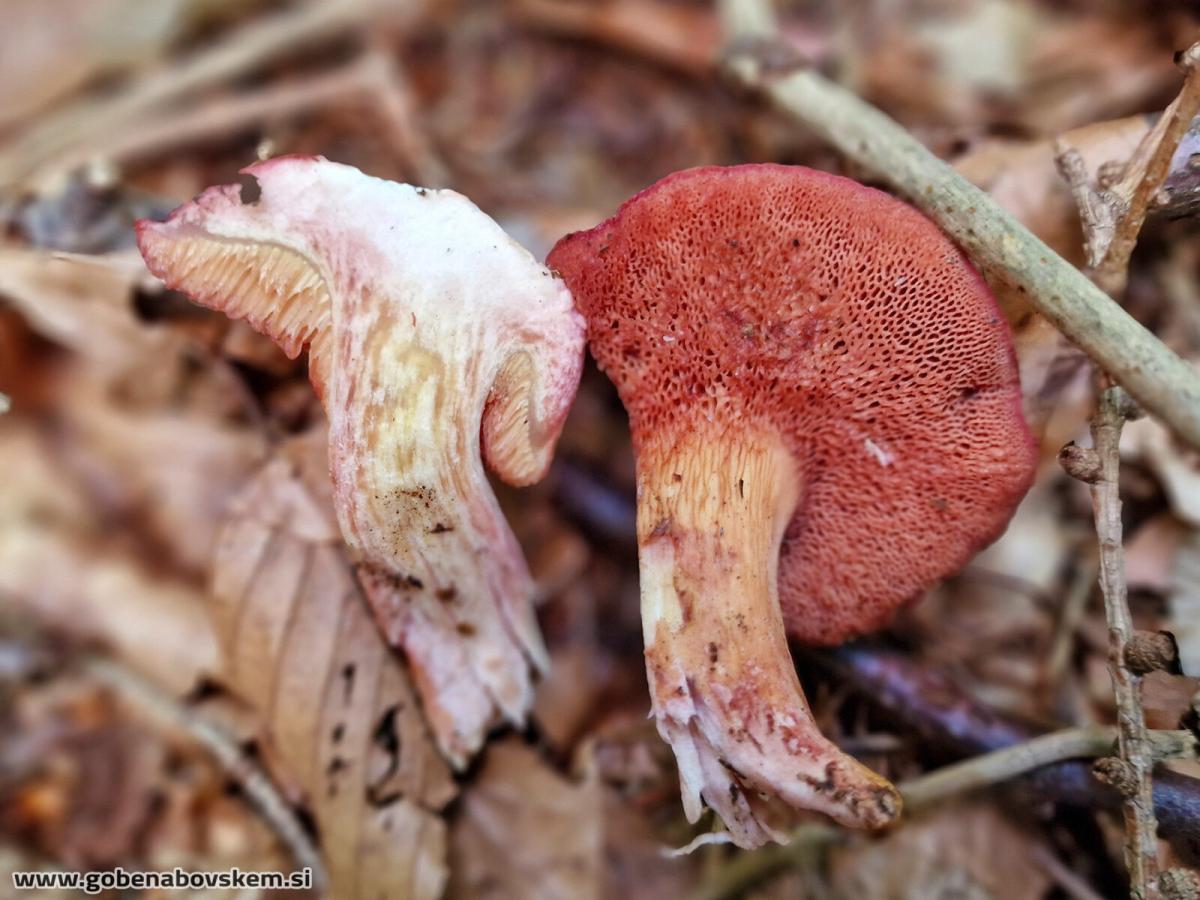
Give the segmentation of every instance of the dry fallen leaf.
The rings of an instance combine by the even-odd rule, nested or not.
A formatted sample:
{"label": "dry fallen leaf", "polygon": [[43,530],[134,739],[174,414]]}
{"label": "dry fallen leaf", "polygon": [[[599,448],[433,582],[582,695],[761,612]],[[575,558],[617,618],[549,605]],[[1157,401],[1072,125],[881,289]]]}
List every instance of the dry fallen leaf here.
{"label": "dry fallen leaf", "polygon": [[1151,591],[1164,595],[1169,594],[1172,588],[1173,576],[1181,543],[1187,538],[1190,530],[1169,513],[1162,513],[1142,524],[1130,534],[1125,544],[1125,565],[1127,586],[1133,590]]}
{"label": "dry fallen leaf", "polygon": [[0,492],[0,597],[45,623],[60,626],[72,634],[96,640],[114,650],[121,659],[176,694],[183,694],[217,666],[216,646],[204,612],[205,595],[189,583],[152,569],[125,545],[108,546],[101,538],[103,524],[54,460],[52,449],[28,423],[13,419],[0,425],[0,467],[4,472],[5,489]]}
{"label": "dry fallen leaf", "polygon": [[914,821],[874,842],[858,842],[833,852],[831,863],[832,896],[846,900],[907,900],[911,898],[955,898],[959,900],[1042,900],[1052,883],[1032,857],[1035,839],[986,803],[948,804],[935,813]]}
{"label": "dry fallen leaf", "polygon": [[708,72],[720,50],[721,36],[718,21],[710,10],[658,3],[651,0],[617,0],[596,4],[563,2],[559,0],[520,0],[512,5],[515,18],[552,33],[583,34],[637,54],[641,54],[698,75]]}
{"label": "dry fallen leaf", "polygon": [[1194,676],[1200,674],[1200,532],[1192,530],[1181,542],[1175,557],[1173,585],[1169,598],[1167,626],[1174,634],[1179,647],[1181,665],[1184,673]]}
{"label": "dry fallen leaf", "polygon": [[1147,416],[1129,424],[1123,432],[1121,444],[1122,458],[1145,465],[1157,478],[1167,496],[1172,513],[1191,527],[1200,527],[1200,454],[1187,448],[1173,436],[1167,428],[1155,419]]}
{"label": "dry fallen leaf", "polygon": [[168,352],[180,342],[178,336],[159,328],[148,328],[137,317],[131,300],[135,286],[147,276],[141,259],[134,253],[95,257],[0,246],[0,295],[11,302],[37,332],[85,356],[111,364],[116,369],[146,356]]}
{"label": "dry fallen leaf", "polygon": [[587,900],[599,897],[604,830],[599,784],[590,779],[574,785],[553,770],[534,750],[513,739],[493,745],[488,751],[481,774],[465,794],[452,838],[453,879],[448,897],[469,900]]}
{"label": "dry fallen leaf", "polygon": [[140,378],[137,389],[167,395],[132,401],[124,392],[96,380],[84,367],[68,367],[62,377],[62,397],[57,406],[63,420],[62,454],[68,470],[84,482],[105,514],[132,526],[161,551],[160,561],[174,563],[182,572],[199,577],[208,571],[220,521],[232,494],[262,462],[266,443],[260,431],[232,419],[221,405],[228,403],[230,391],[220,397],[219,365],[213,365],[184,381],[162,372],[161,386],[151,389],[149,378]]}
{"label": "dry fallen leaf", "polygon": [[101,75],[153,59],[178,32],[185,19],[190,0],[9,0],[4,6],[4,50],[0,55],[0,124],[8,124],[38,110]]}
{"label": "dry fallen leaf", "polygon": [[306,797],[313,813],[330,876],[332,896],[342,900],[358,898],[437,898],[446,884],[445,827],[439,814],[457,790],[431,740],[403,665],[386,645],[365,604],[346,558],[332,508],[323,429],[285,443],[233,503],[219,537],[213,566],[214,620],[223,658],[222,679],[258,712],[269,742],[267,758],[276,759]]}

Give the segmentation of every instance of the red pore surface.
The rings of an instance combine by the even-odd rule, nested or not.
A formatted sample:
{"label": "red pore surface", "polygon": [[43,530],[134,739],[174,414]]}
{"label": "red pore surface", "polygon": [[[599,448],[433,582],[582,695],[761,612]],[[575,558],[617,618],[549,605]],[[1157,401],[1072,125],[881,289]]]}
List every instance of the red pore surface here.
{"label": "red pore surface", "polygon": [[547,260],[566,280],[587,320],[590,348],[629,411],[636,448],[668,442],[689,431],[728,441],[758,431],[778,435],[794,456],[802,492],[781,549],[779,595],[789,632],[808,643],[834,643],[883,625],[897,607],[964,563],[1000,533],[1031,480],[1035,459],[1033,441],[1021,414],[1018,375],[1010,334],[984,281],[956,247],[920,212],[882,192],[800,166],[750,165],[689,170],[670,176],[628,201],[615,216],[592,230],[564,237]]}

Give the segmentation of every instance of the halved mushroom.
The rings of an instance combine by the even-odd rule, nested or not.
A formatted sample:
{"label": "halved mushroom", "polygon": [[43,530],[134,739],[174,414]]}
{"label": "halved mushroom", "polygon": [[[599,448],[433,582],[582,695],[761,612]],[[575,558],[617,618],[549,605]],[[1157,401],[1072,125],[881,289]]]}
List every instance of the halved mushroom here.
{"label": "halved mushroom", "polygon": [[243,203],[238,185],[213,187],[162,223],[138,222],[139,245],[152,272],[199,303],[246,320],[294,357],[308,347],[311,377],[330,419],[330,464],[341,531],[357,557],[359,576],[386,635],[407,654],[439,746],[453,764],[463,766],[498,716],[521,724],[532,700],[531,667],[545,667],[546,656],[531,606],[532,585],[522,554],[486,480],[480,454],[503,480],[522,486],[544,475],[576,389],[582,364],[584,326],[565,287],[465,196],[384,181],[319,158],[284,157],[246,168],[262,190],[259,200]]}
{"label": "halved mushroom", "polygon": [[685,809],[694,822],[704,801],[721,815],[735,842],[748,848],[784,836],[777,826],[787,808],[818,810],[849,826],[876,827],[895,819],[901,804],[894,787],[825,740],[813,721],[789,655],[785,632],[812,643],[834,643],[883,625],[898,606],[962,564],[1000,533],[1032,478],[1035,448],[1021,413],[1018,377],[1010,335],[987,286],[958,249],[919,212],[894,198],[850,181],[799,167],[753,165],[690,170],[670,176],[627,202],[613,219],[559,241],[547,261],[566,281],[588,321],[589,346],[628,409],[637,460],[639,549],[644,635],[654,714],[679,763]]}

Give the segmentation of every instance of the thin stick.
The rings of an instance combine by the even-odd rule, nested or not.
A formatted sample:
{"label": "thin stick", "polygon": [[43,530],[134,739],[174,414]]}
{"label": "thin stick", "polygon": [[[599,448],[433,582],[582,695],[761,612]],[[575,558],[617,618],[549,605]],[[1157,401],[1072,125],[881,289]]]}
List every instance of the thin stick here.
{"label": "thin stick", "polygon": [[1097,565],[1094,559],[1088,558],[1080,562],[1072,578],[1061,606],[1060,617],[1056,627],[1051,650],[1043,674],[1043,682],[1052,688],[1057,686],[1070,661],[1076,635],[1083,620],[1097,578]]}
{"label": "thin stick", "polygon": [[354,62],[325,74],[271,86],[232,97],[220,97],[193,108],[154,118],[138,129],[117,129],[99,136],[85,147],[72,148],[57,159],[56,167],[71,169],[92,159],[100,159],[121,166],[200,141],[213,141],[244,128],[257,127],[364,92],[368,85],[368,68],[364,57]]}
{"label": "thin stick", "polygon": [[[1135,634],[1128,606],[1122,542],[1121,502],[1119,495],[1119,441],[1128,406],[1119,387],[1103,390],[1092,422],[1093,450],[1081,451],[1092,464],[1093,474],[1089,477],[1100,552],[1100,580],[1109,632],[1109,665],[1117,707],[1119,731],[1119,757],[1105,762],[1104,773],[1121,794],[1126,837],[1125,860],[1130,875],[1132,896],[1138,900],[1156,900],[1161,896],[1157,854],[1157,825],[1154,807],[1152,773],[1154,762],[1150,755],[1140,693],[1140,680],[1128,664],[1127,649]],[[1179,58],[1186,75],[1183,88],[1153,129],[1145,137],[1127,166],[1122,183],[1096,193],[1087,184],[1077,154],[1059,145],[1056,159],[1080,206],[1086,240],[1093,263],[1099,247],[1103,252],[1091,275],[1098,286],[1112,293],[1123,293],[1128,277],[1128,265],[1152,199],[1157,195],[1186,130],[1200,109],[1200,44],[1194,45]],[[1097,206],[1108,215],[1095,216]]]}
{"label": "thin stick", "polygon": [[1115,728],[1098,726],[1063,730],[1040,736],[1023,743],[947,766],[912,780],[900,788],[905,804],[905,813],[914,814],[930,807],[938,800],[1009,780],[1036,768],[1066,759],[1104,756],[1112,751],[1116,735]]}
{"label": "thin stick", "polygon": [[327,883],[325,868],[318,851],[293,810],[268,777],[241,749],[235,739],[215,724],[180,704],[156,687],[127,669],[102,658],[92,657],[85,662],[86,671],[113,689],[128,702],[157,722],[185,733],[209,751],[226,773],[234,780],[290,853],[298,869],[311,868],[313,885],[320,892]]}
{"label": "thin stick", "polygon": [[[1157,826],[1153,798],[1153,759],[1150,755],[1140,693],[1140,679],[1129,666],[1128,649],[1135,634],[1127,600],[1122,538],[1121,505],[1119,493],[1119,438],[1130,407],[1119,387],[1102,390],[1092,423],[1093,449],[1064,448],[1066,469],[1090,484],[1100,549],[1099,572],[1109,634],[1109,667],[1114,689],[1119,727],[1118,758],[1104,761],[1103,774],[1121,794],[1126,839],[1125,859],[1131,882],[1131,895],[1138,900],[1156,900],[1161,896],[1157,855]],[[1187,74],[1183,88],[1153,130],[1143,139],[1128,166],[1122,184],[1097,194],[1080,181],[1080,167],[1069,152],[1059,147],[1058,164],[1080,203],[1086,240],[1094,258],[1097,247],[1104,247],[1101,259],[1092,272],[1093,281],[1110,292],[1122,292],[1127,281],[1129,260],[1152,198],[1156,195],[1189,123],[1200,109],[1200,79],[1197,75],[1200,43],[1183,54],[1180,60]],[[1099,221],[1090,211],[1094,203],[1110,209],[1109,227],[1097,228]]]}
{"label": "thin stick", "polygon": [[976,262],[1013,285],[1070,340],[1080,347],[1147,409],[1158,416],[1192,447],[1200,448],[1200,375],[1087,279],[981,191],[930,152],[897,123],[850,92],[812,71],[793,67],[780,71],[762,60],[771,55],[763,51],[776,41],[770,6],[766,0],[723,0],[721,12],[738,49],[728,59],[727,70],[744,85],[763,92],[778,106],[918,205],[963,247]]}
{"label": "thin stick", "polygon": [[1111,190],[1098,191],[1093,188],[1082,154],[1060,137],[1054,143],[1055,161],[1059,173],[1070,189],[1081,219],[1084,247],[1089,267],[1097,267],[1104,261],[1115,236],[1119,223],[1129,212],[1128,202]]}
{"label": "thin stick", "polygon": [[1140,678],[1131,673],[1125,662],[1125,649],[1135,631],[1128,606],[1122,538],[1121,502],[1119,494],[1119,439],[1128,410],[1119,387],[1103,390],[1091,428],[1094,448],[1099,465],[1098,477],[1090,487],[1100,552],[1100,585],[1104,600],[1110,640],[1109,666],[1118,710],[1119,754],[1130,775],[1131,788],[1124,791],[1123,812],[1127,838],[1125,856],[1131,880],[1131,894],[1138,900],[1158,899],[1157,828],[1153,800],[1151,775],[1154,764],[1140,700]]}
{"label": "thin stick", "polygon": [[[1092,726],[1064,730],[1040,736],[1020,744],[944,767],[900,785],[907,813],[916,814],[947,797],[969,792],[1010,780],[1035,769],[1066,759],[1099,757],[1111,753],[1119,738],[1119,730],[1110,726]],[[1157,759],[1194,756],[1195,738],[1187,731],[1164,731],[1145,736],[1145,756],[1151,767]]]}
{"label": "thin stick", "polygon": [[413,104],[394,64],[379,51],[368,51],[352,62],[327,73],[264,88],[232,97],[220,97],[179,113],[156,116],[136,128],[108,131],[88,145],[65,152],[56,162],[57,167],[69,169],[96,158],[120,166],[199,141],[212,141],[240,129],[255,128],[319,107],[356,98],[376,106],[392,148],[418,184],[438,186],[447,183],[447,171],[430,144],[416,127]]}
{"label": "thin stick", "polygon": [[1093,276],[1094,281],[1105,291],[1114,294],[1123,292],[1127,281],[1129,261],[1146,217],[1148,209],[1169,171],[1176,149],[1195,116],[1200,112],[1200,42],[1180,55],[1179,62],[1185,73],[1184,84],[1177,97],[1168,107],[1159,121],[1142,142],[1117,190],[1122,194],[1128,193],[1128,208],[1117,224],[1115,234]]}
{"label": "thin stick", "polygon": [[[650,34],[641,34],[647,31],[643,7],[633,5],[639,0],[625,0],[632,12],[622,3],[608,3],[592,7],[563,3],[558,0],[514,0],[513,15],[518,22],[553,33],[592,43],[603,43],[621,52],[637,56],[653,64],[677,69],[701,77],[707,76],[714,64],[712,51],[704,41],[690,40],[694,32],[707,33],[707,17],[716,18],[710,10],[697,11],[692,27],[677,34],[666,33],[670,28],[669,16]],[[1146,215],[1172,218],[1194,214],[1200,210],[1200,168],[1191,164],[1191,159],[1200,147],[1200,118],[1194,118],[1185,130],[1180,150],[1170,161],[1169,171],[1159,191],[1153,195]],[[1065,133],[1066,147],[1082,149],[1084,143],[1104,139],[1107,130],[1140,131],[1143,137],[1162,116],[1134,115],[1104,122],[1092,123]],[[703,61],[702,65],[696,62],[698,55]],[[672,16],[679,9],[671,7]],[[651,4],[655,11],[661,5]]]}
{"label": "thin stick", "polygon": [[1052,849],[1045,844],[1039,843],[1032,846],[1031,859],[1048,874],[1062,891],[1073,900],[1103,900],[1100,894],[1093,889],[1088,883],[1059,859]]}
{"label": "thin stick", "polygon": [[[1038,734],[1028,723],[1003,717],[979,702],[944,673],[918,665],[900,653],[861,643],[843,646],[834,651],[812,652],[807,655],[825,667],[832,675],[882,711],[904,723],[923,745],[958,758],[973,757],[1030,740]],[[1040,769],[1030,775],[1028,788],[1044,801],[1100,810],[1121,810],[1121,796],[1094,777],[1090,767],[1082,761],[1070,761]],[[1160,773],[1155,782],[1156,810],[1164,836],[1184,847],[1200,842],[1200,779],[1167,770]],[[1195,739],[1185,748],[1190,756],[1195,754]]]}
{"label": "thin stick", "polygon": [[[906,812],[910,814],[930,807],[940,801],[971,791],[993,786],[1057,762],[1082,757],[1090,758],[1110,753],[1118,736],[1118,729],[1111,727],[1088,727],[1059,731],[954,764],[900,784]],[[772,846],[750,853],[739,854],[691,896],[691,900],[726,900],[740,895],[750,887],[794,865],[798,857],[811,852],[814,846],[833,842],[846,833],[830,826],[809,824],[796,829],[788,845]],[[1194,755],[1195,739],[1189,731],[1155,733],[1153,745],[1160,758],[1181,754]]]}

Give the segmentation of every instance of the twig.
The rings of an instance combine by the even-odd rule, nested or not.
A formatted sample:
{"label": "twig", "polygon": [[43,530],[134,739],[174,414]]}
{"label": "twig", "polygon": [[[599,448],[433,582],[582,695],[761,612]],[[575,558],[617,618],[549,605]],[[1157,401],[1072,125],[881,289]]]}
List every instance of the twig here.
{"label": "twig", "polygon": [[1132,895],[1139,900],[1155,900],[1159,897],[1156,825],[1151,778],[1154,762],[1151,754],[1140,698],[1140,678],[1131,672],[1125,661],[1126,648],[1135,633],[1127,601],[1119,488],[1119,439],[1130,408],[1120,388],[1113,387],[1102,391],[1091,428],[1097,467],[1095,479],[1090,479],[1094,514],[1100,551],[1100,580],[1110,638],[1109,666],[1117,706],[1120,761],[1128,777],[1119,780],[1124,786],[1123,810],[1127,837],[1125,857],[1132,884]]}
{"label": "twig", "polygon": [[[1090,484],[1100,553],[1100,580],[1109,632],[1109,668],[1114,688],[1119,729],[1118,758],[1101,761],[1096,770],[1121,792],[1126,839],[1125,862],[1130,875],[1132,896],[1138,900],[1156,900],[1161,896],[1157,854],[1157,831],[1152,778],[1153,765],[1141,703],[1139,670],[1130,659],[1135,633],[1127,601],[1119,488],[1119,439],[1130,406],[1119,387],[1103,389],[1092,422],[1093,450],[1078,452],[1074,466],[1067,465],[1068,471]],[[1200,43],[1181,54],[1180,63],[1186,74],[1183,88],[1151,132],[1142,140],[1119,185],[1096,193],[1087,186],[1078,154],[1057,146],[1057,162],[1079,203],[1096,285],[1112,294],[1124,292],[1130,258],[1151,202],[1168,173],[1180,141],[1200,108]]]}
{"label": "twig", "polygon": [[[514,0],[513,15],[520,23],[556,34],[593,43],[599,42],[657,65],[676,69],[699,76],[705,76],[713,67],[712,51],[702,42],[683,40],[678,35],[665,33],[665,29],[651,29],[654,33],[647,33],[644,16],[625,15],[624,7],[613,4],[587,7],[564,0]],[[1200,165],[1192,161],[1200,152],[1200,118],[1193,118],[1170,164],[1169,171],[1160,189],[1153,197],[1147,212],[1148,216],[1178,217],[1200,213]],[[1162,115],[1135,115],[1085,125],[1066,133],[1067,147],[1084,149],[1084,143],[1104,140],[1111,129],[1141,133],[1133,139],[1140,141]],[[712,14],[706,10],[698,15],[694,28],[707,35],[707,22],[699,20]],[[694,61],[700,53],[706,54],[702,67]],[[660,4],[652,4],[656,12]]]}
{"label": "twig", "polygon": [[1200,375],[1087,279],[995,203],[988,195],[969,183],[886,115],[817,73],[794,65],[765,65],[765,49],[778,46],[769,3],[765,0],[723,0],[722,11],[735,47],[727,62],[728,71],[745,86],[762,91],[778,106],[918,205],[962,246],[977,263],[1009,282],[1060,330],[1089,355],[1147,409],[1157,415],[1192,447],[1200,448]]}
{"label": "twig", "polygon": [[1070,190],[1078,210],[1082,226],[1084,249],[1088,265],[1093,268],[1100,265],[1113,242],[1119,223],[1127,219],[1129,210],[1128,201],[1109,189],[1097,190],[1093,189],[1089,172],[1080,151],[1069,145],[1062,137],[1054,143],[1055,163],[1060,174]]}
{"label": "twig", "polygon": [[208,750],[227,774],[236,781],[241,789],[288,850],[299,869],[311,868],[314,886],[321,892],[327,883],[325,869],[319,853],[292,808],[280,794],[266,774],[242,751],[236,740],[215,724],[178,703],[171,697],[129,670],[102,658],[92,656],[83,663],[87,672],[113,689],[122,697],[151,718],[167,727],[184,732]]}
{"label": "twig", "polygon": [[54,164],[61,169],[71,169],[91,159],[100,158],[117,165],[125,165],[199,141],[211,141],[246,128],[259,128],[268,123],[363,92],[367,85],[367,68],[364,57],[326,74],[270,86],[233,97],[220,97],[193,108],[155,118],[135,129],[115,129],[96,136],[86,147],[77,147],[64,152]]}
{"label": "twig", "polygon": [[1097,578],[1097,564],[1094,558],[1089,557],[1080,561],[1072,578],[1061,606],[1059,619],[1043,674],[1043,682],[1052,688],[1058,684],[1070,660],[1075,637],[1083,620]]}
{"label": "twig", "polygon": [[451,182],[449,169],[434,147],[426,132],[417,126],[417,102],[411,87],[403,70],[383,48],[369,50],[365,59],[365,86],[390,135],[390,143],[409,165],[416,183],[430,187],[445,187]]}
{"label": "twig", "polygon": [[1060,860],[1051,848],[1042,843],[1033,845],[1031,856],[1034,862],[1047,873],[1064,893],[1073,900],[1104,900],[1087,882]]}
{"label": "twig", "polygon": [[[1042,736],[943,768],[900,784],[907,814],[916,813],[950,797],[1002,783],[1050,764],[1069,759],[1097,756],[1111,752],[1118,731],[1110,726],[1064,730]],[[739,855],[692,896],[692,900],[723,900],[738,896],[751,886],[795,864],[798,856],[811,852],[813,846],[832,842],[844,833],[831,826],[806,825],[794,831],[791,844]],[[1196,742],[1190,732],[1165,732],[1155,741],[1164,754],[1191,750]]]}
{"label": "twig", "polygon": [[[1006,718],[979,703],[952,679],[917,664],[904,655],[861,643],[848,645],[831,652],[811,652],[808,656],[823,665],[839,680],[902,722],[908,731],[917,733],[928,750],[952,758],[975,756],[1029,740],[1038,733],[1027,724]],[[1039,800],[1100,809],[1120,809],[1122,797],[1093,777],[1090,766],[1080,762],[1066,762],[1042,768],[1024,779],[1029,792]],[[1200,780],[1163,769],[1154,786],[1155,807],[1163,835],[1174,842],[1179,853],[1188,853],[1190,847],[1200,846]]]}
{"label": "twig", "polygon": [[[1111,753],[1119,735],[1118,729],[1104,725],[1063,730],[1036,737],[1031,740],[948,766],[900,785],[907,813],[918,813],[942,799],[1004,782],[1052,763],[1067,759],[1099,757]],[[1195,754],[1195,739],[1189,731],[1152,732],[1147,738],[1147,757],[1152,765],[1155,760]]]}
{"label": "twig", "polygon": [[96,100],[89,98],[76,102],[24,132],[0,157],[0,186],[11,185],[40,171],[55,170],[58,158],[87,145],[96,135],[133,124],[147,112],[260,67],[285,52],[315,41],[328,41],[380,11],[385,5],[384,0],[313,0],[301,8],[284,12],[238,30],[229,40],[194,55],[168,70],[151,72],[122,92]]}
{"label": "twig", "polygon": [[1125,176],[1115,190],[1129,196],[1127,212],[1119,222],[1111,243],[1092,276],[1099,287],[1110,293],[1123,292],[1127,279],[1129,262],[1151,203],[1168,173],[1176,149],[1193,119],[1200,111],[1200,42],[1182,53],[1178,60],[1185,73],[1184,85],[1175,100],[1170,104],[1157,124],[1142,142],[1126,170]]}
{"label": "twig", "polygon": [[446,184],[447,171],[425,139],[416,132],[412,105],[391,61],[378,51],[368,51],[354,61],[325,74],[272,86],[238,96],[217,98],[193,109],[157,117],[134,129],[116,129],[97,136],[89,145],[65,152],[55,163],[66,170],[98,158],[119,166],[201,140],[212,140],[246,128],[254,128],[317,107],[358,96],[376,105],[397,156],[410,168],[415,182],[432,187]]}
{"label": "twig", "polygon": [[1172,167],[1178,147],[1200,109],[1200,76],[1196,73],[1200,59],[1200,43],[1180,54],[1179,62],[1185,73],[1185,81],[1179,93],[1154,126],[1142,139],[1132,157],[1123,167],[1123,175],[1118,183],[1093,189],[1080,153],[1061,139],[1055,145],[1056,164],[1071,190],[1079,209],[1092,279],[1103,290],[1115,296],[1123,293],[1127,282],[1129,261],[1148,213]]}
{"label": "twig", "polygon": [[816,852],[843,837],[845,833],[827,825],[809,824],[792,831],[790,844],[784,845],[770,845],[752,852],[739,853],[728,861],[711,877],[704,879],[699,888],[689,895],[688,900],[730,900],[740,897],[750,889],[787,870],[798,867],[800,860],[806,855]]}
{"label": "twig", "polygon": [[[1157,833],[1152,776],[1154,762],[1150,753],[1140,695],[1140,676],[1129,655],[1136,636],[1127,602],[1119,489],[1120,435],[1131,406],[1119,387],[1103,389],[1091,427],[1094,448],[1088,450],[1069,445],[1060,456],[1069,473],[1090,484],[1100,553],[1099,572],[1109,634],[1109,670],[1113,682],[1119,729],[1118,758],[1100,761],[1096,771],[1122,793],[1126,840],[1125,861],[1130,875],[1132,896],[1138,900],[1157,900],[1160,896],[1157,850]],[[1200,47],[1197,43],[1180,57],[1187,76],[1182,90],[1152,131],[1145,137],[1127,167],[1122,183],[1100,195],[1080,183],[1082,166],[1077,155],[1058,147],[1058,164],[1080,203],[1085,233],[1094,267],[1091,278],[1108,292],[1122,292],[1127,281],[1129,261],[1152,197],[1157,193],[1187,127],[1200,108],[1200,80],[1197,76]],[[1110,211],[1111,229],[1106,226],[1095,213],[1095,206]]]}
{"label": "twig", "polygon": [[1194,214],[1200,210],[1200,167],[1197,163],[1197,157],[1200,152],[1200,118],[1194,118],[1187,128],[1172,159],[1169,171],[1160,190],[1156,195],[1150,211],[1151,215],[1162,214],[1175,217]]}

